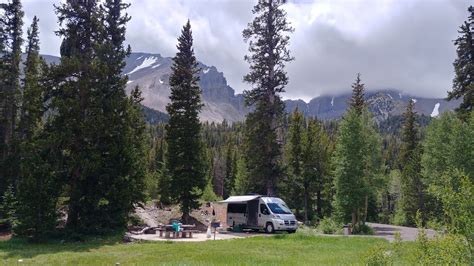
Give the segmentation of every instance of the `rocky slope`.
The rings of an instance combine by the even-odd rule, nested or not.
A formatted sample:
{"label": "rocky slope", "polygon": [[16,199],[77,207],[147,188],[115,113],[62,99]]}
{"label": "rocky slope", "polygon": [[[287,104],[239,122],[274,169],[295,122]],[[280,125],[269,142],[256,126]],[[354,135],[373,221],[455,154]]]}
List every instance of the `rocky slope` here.
{"label": "rocky slope", "polygon": [[[129,76],[129,82],[126,89],[131,90],[134,86],[139,85],[142,91],[144,99],[143,104],[148,107],[162,112],[166,112],[166,106],[169,102],[170,88],[168,81],[171,73],[172,60],[168,57],[163,57],[159,54],[133,53],[126,61],[126,66],[123,72]],[[246,109],[244,103],[244,99],[242,95],[235,95],[235,91],[229,86],[222,72],[218,72],[215,67],[210,67],[200,63],[200,86],[202,90],[202,98],[204,106],[200,115],[201,120],[212,121],[221,121],[225,119],[229,121],[240,121],[244,119],[246,113]]]}

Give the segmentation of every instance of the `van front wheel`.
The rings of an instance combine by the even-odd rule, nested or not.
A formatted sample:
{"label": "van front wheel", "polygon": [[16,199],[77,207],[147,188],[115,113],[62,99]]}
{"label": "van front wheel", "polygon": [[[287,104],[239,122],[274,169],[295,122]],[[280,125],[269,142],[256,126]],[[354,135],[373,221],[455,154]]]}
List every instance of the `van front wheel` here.
{"label": "van front wheel", "polygon": [[269,222],[270,223],[267,223],[265,228],[265,232],[270,234],[274,233],[274,228],[273,224]]}

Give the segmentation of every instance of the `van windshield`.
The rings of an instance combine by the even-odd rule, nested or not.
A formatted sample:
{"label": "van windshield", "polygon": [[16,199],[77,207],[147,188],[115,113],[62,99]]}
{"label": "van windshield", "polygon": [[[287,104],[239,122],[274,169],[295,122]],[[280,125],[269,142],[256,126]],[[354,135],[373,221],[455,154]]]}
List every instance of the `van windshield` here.
{"label": "van windshield", "polygon": [[271,209],[272,213],[277,214],[292,214],[290,209],[285,205],[280,203],[267,203],[268,207]]}

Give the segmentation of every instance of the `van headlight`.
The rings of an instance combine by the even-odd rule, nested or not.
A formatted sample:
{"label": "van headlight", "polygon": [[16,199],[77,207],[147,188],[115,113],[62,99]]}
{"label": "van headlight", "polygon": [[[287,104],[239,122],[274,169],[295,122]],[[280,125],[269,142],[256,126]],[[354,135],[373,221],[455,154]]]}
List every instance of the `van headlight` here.
{"label": "van headlight", "polygon": [[278,215],[272,215],[272,218],[280,219],[282,218]]}

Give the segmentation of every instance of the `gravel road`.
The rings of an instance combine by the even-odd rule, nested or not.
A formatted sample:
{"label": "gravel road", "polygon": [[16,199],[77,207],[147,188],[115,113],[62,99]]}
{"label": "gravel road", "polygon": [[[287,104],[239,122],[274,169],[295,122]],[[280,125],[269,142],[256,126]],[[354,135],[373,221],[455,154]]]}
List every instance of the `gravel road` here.
{"label": "gravel road", "polygon": [[[418,229],[409,227],[391,225],[374,223],[367,223],[370,227],[374,229],[375,232],[374,236],[384,238],[390,241],[393,241],[395,232],[400,232],[403,241],[413,241],[417,239],[418,233]],[[435,231],[430,229],[426,229],[427,236],[430,238],[434,237],[436,233]]]}

